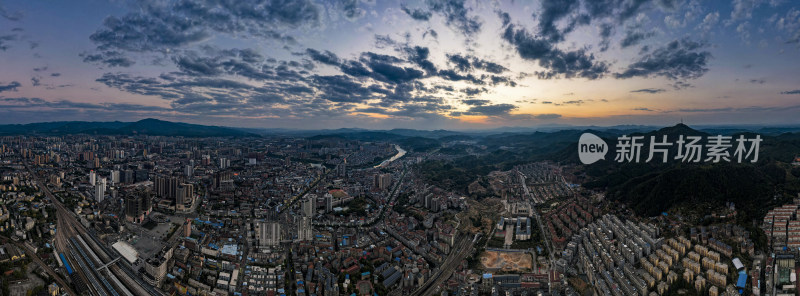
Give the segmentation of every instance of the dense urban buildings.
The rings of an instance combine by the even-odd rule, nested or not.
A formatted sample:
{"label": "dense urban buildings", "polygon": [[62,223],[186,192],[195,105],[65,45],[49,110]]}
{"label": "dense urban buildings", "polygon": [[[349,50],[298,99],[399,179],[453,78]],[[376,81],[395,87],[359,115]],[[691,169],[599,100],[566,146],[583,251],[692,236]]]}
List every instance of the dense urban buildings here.
{"label": "dense urban buildings", "polygon": [[208,0],[0,1],[0,296],[401,296],[734,296],[800,296],[800,10],[800,0]]}
{"label": "dense urban buildings", "polygon": [[[0,136],[0,194],[0,264],[8,269],[2,280],[12,295],[33,289],[55,295],[398,295],[785,295],[796,293],[796,260],[800,246],[800,197],[772,195],[764,214],[755,220],[741,200],[705,204],[701,211],[676,205],[646,216],[609,195],[616,194],[590,185],[600,179],[582,165],[547,160],[514,162],[481,172],[457,169],[476,165],[472,153],[493,157],[483,149],[497,139],[480,140],[464,137],[434,138],[437,144],[427,148],[419,143],[329,136],[268,135],[241,137],[194,137],[87,135]],[[453,186],[468,175],[475,179]]]}

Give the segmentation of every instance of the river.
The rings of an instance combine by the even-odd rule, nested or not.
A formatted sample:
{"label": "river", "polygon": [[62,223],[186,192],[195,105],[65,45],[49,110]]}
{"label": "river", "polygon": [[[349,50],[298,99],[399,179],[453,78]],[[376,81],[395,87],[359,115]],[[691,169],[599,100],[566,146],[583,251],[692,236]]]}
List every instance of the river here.
{"label": "river", "polygon": [[378,165],[375,166],[375,168],[383,167],[398,159],[406,154],[406,150],[402,149],[399,145],[394,145],[395,149],[399,152],[398,153],[389,159],[385,160]]}

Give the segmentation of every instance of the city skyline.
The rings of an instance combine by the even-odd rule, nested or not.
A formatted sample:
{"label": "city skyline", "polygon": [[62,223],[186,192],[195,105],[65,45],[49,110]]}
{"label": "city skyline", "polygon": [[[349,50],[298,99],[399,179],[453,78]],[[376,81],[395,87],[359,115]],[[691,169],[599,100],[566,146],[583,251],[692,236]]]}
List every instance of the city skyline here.
{"label": "city skyline", "polygon": [[74,120],[95,121],[134,121],[147,118],[236,127],[322,129],[343,127],[440,129],[480,129],[507,126],[576,125],[670,125],[683,120],[690,124],[796,124],[800,95],[800,8],[795,2],[775,0],[699,1],[539,1],[535,2],[423,1],[257,1],[253,2],[184,0],[180,1],[92,1],[64,3],[1,1],[0,11],[0,124]]}

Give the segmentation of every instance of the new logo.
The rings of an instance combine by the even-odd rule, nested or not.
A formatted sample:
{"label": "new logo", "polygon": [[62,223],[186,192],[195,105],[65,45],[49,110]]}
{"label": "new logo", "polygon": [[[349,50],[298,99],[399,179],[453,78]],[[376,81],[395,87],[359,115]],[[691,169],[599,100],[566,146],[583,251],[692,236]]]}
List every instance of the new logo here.
{"label": "new logo", "polygon": [[585,133],[580,136],[578,147],[578,152],[580,160],[583,164],[591,164],[601,159],[604,159],[609,147],[606,142],[599,137],[593,134],[589,133]]}

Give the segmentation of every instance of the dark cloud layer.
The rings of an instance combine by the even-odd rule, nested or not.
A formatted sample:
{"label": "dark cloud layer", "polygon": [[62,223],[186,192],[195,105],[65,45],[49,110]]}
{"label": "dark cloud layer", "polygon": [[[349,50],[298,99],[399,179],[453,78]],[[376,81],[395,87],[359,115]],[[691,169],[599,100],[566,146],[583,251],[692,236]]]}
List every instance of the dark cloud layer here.
{"label": "dark cloud layer", "polygon": [[653,94],[665,92],[667,90],[661,89],[650,88],[647,88],[643,89],[633,90],[630,92],[635,93],[646,93]]}
{"label": "dark cloud layer", "polygon": [[440,14],[445,17],[446,24],[455,30],[467,36],[471,36],[480,31],[482,24],[477,16],[470,16],[470,10],[465,5],[466,0],[428,0],[427,2],[429,10]]}
{"label": "dark cloud layer", "polygon": [[[285,117],[301,117],[316,116],[326,117],[339,116],[356,111],[356,104],[372,104],[387,115],[430,117],[453,108],[438,98],[415,95],[428,89],[419,80],[425,77],[424,72],[411,66],[416,63],[393,56],[365,51],[358,60],[341,60],[331,53],[307,49],[306,53],[313,61],[338,66],[343,75],[322,75],[309,73],[302,63],[268,60],[249,50],[221,50],[206,48],[203,52],[188,51],[174,57],[173,61],[180,71],[173,73],[167,73],[157,78],[134,76],[123,73],[107,73],[97,81],[110,87],[138,94],[159,96],[169,102],[176,111],[192,114],[234,115],[251,116],[269,114]],[[242,76],[251,79],[253,83],[244,83],[224,78],[229,76]],[[420,48],[413,51],[419,53],[418,61],[426,60],[425,50]]]}
{"label": "dark cloud layer", "polygon": [[[138,52],[160,50],[185,46],[207,39],[215,33],[232,34],[244,34],[264,38],[269,38],[290,41],[294,39],[277,33],[276,29],[284,27],[315,26],[319,24],[321,7],[309,0],[262,0],[240,1],[184,0],[166,3],[145,3],[141,9],[127,14],[121,17],[109,16],[103,22],[103,26],[89,37],[97,46],[99,50],[122,50]],[[344,5],[348,9],[354,6]]]}
{"label": "dark cloud layer", "polygon": [[365,10],[359,7],[360,5],[359,0],[340,0],[345,17],[350,20],[354,20],[358,19],[362,17],[366,14]]}
{"label": "dark cloud layer", "polygon": [[411,9],[409,8],[405,5],[401,5],[401,10],[405,12],[407,14],[412,18],[416,20],[423,21],[427,21],[431,18],[432,14],[431,12],[420,9]]}
{"label": "dark cloud layer", "polygon": [[[595,24],[600,28],[600,51],[604,51],[608,48],[610,38],[616,26],[624,23],[638,14],[656,8],[666,13],[674,12],[684,0],[542,0],[540,13],[534,13],[534,18],[537,22],[538,35],[551,42],[559,42],[564,40],[565,36],[580,26]],[[628,32],[628,36],[623,39],[622,47],[632,46],[639,41],[648,37],[652,33]]]}
{"label": "dark cloud layer", "polygon": [[[710,45],[696,40],[713,40],[706,36],[678,39],[666,44],[660,43],[660,37],[676,35],[652,26],[649,17],[658,16],[658,24],[665,15],[682,23],[681,28],[709,33],[705,27],[690,25],[692,12],[696,17],[719,15],[709,11],[689,11],[694,6],[684,0],[545,0],[532,2],[533,10],[514,22],[508,13],[490,10],[505,6],[462,0],[426,0],[414,4],[376,5],[359,0],[186,0],[163,1],[139,0],[128,13],[107,17],[89,37],[95,48],[79,55],[83,61],[105,69],[105,74],[95,81],[107,87],[134,94],[162,98],[167,106],[157,110],[193,115],[294,118],[323,118],[356,115],[383,114],[392,117],[439,119],[450,116],[488,116],[490,121],[499,119],[528,120],[561,118],[559,114],[512,114],[520,109],[517,105],[493,102],[488,94],[505,96],[499,85],[514,87],[529,77],[541,79],[665,78],[674,89],[691,88],[690,80],[700,78],[709,71]],[[419,24],[413,28],[391,33],[376,25],[373,10],[400,11],[418,22],[441,22],[458,34],[456,41],[465,39],[464,48],[448,52],[436,52],[447,40],[438,40],[437,24]],[[302,38],[296,41],[293,35],[315,36],[321,31],[344,28],[339,24],[387,35],[373,35],[375,43],[361,52],[338,46],[326,48]],[[6,99],[3,103],[58,108],[107,109],[108,104],[87,104],[68,101],[46,101],[34,98]],[[797,42],[800,26],[793,23],[800,14],[790,12],[777,14],[769,23],[784,36],[781,42]],[[49,79],[68,82],[70,75],[58,79],[60,74],[34,69],[32,84],[55,89],[64,85],[49,84]],[[28,42],[35,49],[34,42],[20,29],[0,37],[0,50],[5,50],[15,42]],[[572,97],[540,101],[548,106],[580,106],[602,100]],[[585,44],[570,38],[581,27],[597,29],[578,32],[598,35],[599,44]],[[618,55],[602,53],[612,47],[616,49],[634,48],[631,60],[618,60]],[[474,42],[487,40],[477,33],[493,35],[500,48],[477,46]],[[630,93],[656,94],[668,91],[661,88],[630,89]],[[0,92],[16,91],[21,83],[14,81],[8,84],[0,84]],[[0,17],[13,21],[22,17],[0,7]],[[501,30],[488,32],[483,25],[502,22]],[[216,48],[247,43],[259,49]],[[163,67],[160,75],[143,68],[152,64]],[[764,79],[741,79],[745,82],[764,84]],[[800,94],[800,89],[780,92],[787,95]],[[361,18],[370,18],[359,24],[347,23]],[[531,72],[517,72],[521,67],[534,68]],[[521,57],[527,65],[515,65]],[[746,8],[739,16],[747,20]],[[338,32],[321,38],[338,37]],[[131,106],[135,111],[147,108]]]}
{"label": "dark cloud layer", "polygon": [[88,53],[83,53],[80,55],[83,59],[83,61],[89,63],[93,63],[110,67],[129,67],[135,64],[134,60],[126,56],[121,52],[111,50],[113,51],[106,51],[92,54]]}
{"label": "dark cloud layer", "polygon": [[632,46],[638,45],[642,41],[646,39],[655,35],[655,32],[643,32],[635,30],[632,30],[627,32],[623,39],[620,42],[620,48],[626,48]]}
{"label": "dark cloud layer", "polygon": [[538,25],[539,33],[540,34],[553,42],[557,42],[563,40],[565,34],[569,32],[574,25],[568,26],[568,29],[560,30],[556,27],[556,22],[562,19],[578,8],[580,4],[579,1],[573,0],[547,0],[541,2],[542,10],[538,17],[539,21]]}
{"label": "dark cloud layer", "polygon": [[462,100],[461,102],[467,105],[473,106],[477,106],[486,105],[490,104],[492,102],[490,100],[480,99],[468,99],[466,100]]}
{"label": "dark cloud layer", "polygon": [[12,81],[12,82],[8,84],[4,84],[0,83],[0,92],[9,91],[16,91],[19,86],[20,88],[21,84],[20,83],[16,81]]}
{"label": "dark cloud layer", "polygon": [[704,44],[686,39],[682,39],[673,41],[662,47],[654,50],[650,53],[639,58],[639,60],[629,65],[625,70],[620,73],[615,73],[614,77],[622,79],[636,77],[644,77],[661,76],[673,80],[695,79],[704,75],[708,70],[707,65],[712,56],[708,51],[702,50],[705,46]]}
{"label": "dark cloud layer", "polygon": [[312,60],[325,64],[332,65],[337,65],[340,63],[339,59],[335,54],[331,52],[326,50],[322,52],[314,49],[308,48],[306,52]]}
{"label": "dark cloud layer", "polygon": [[403,50],[408,54],[410,62],[420,67],[428,73],[429,76],[437,72],[437,68],[428,58],[430,54],[430,50],[426,47],[415,46],[413,47],[407,47]]}
{"label": "dark cloud layer", "polygon": [[399,83],[408,82],[422,77],[424,73],[422,71],[408,67],[402,67],[393,65],[393,62],[400,62],[396,58],[382,55],[373,55],[368,58],[367,65],[373,72],[372,78],[380,81],[392,83]]}
{"label": "dark cloud layer", "polygon": [[76,110],[97,110],[114,111],[125,110],[125,112],[138,112],[142,111],[151,112],[168,112],[171,110],[163,107],[124,103],[90,103],[78,102],[67,100],[48,101],[37,97],[15,97],[11,98],[0,98],[0,108],[13,110],[18,109],[29,109],[33,108],[40,111],[43,108],[59,110],[71,109]]}
{"label": "dark cloud layer", "polygon": [[562,77],[569,78],[578,78],[597,79],[603,77],[608,71],[608,65],[604,62],[595,60],[594,55],[589,53],[582,49],[571,51],[564,51],[558,48],[548,40],[536,37],[523,28],[515,29],[514,24],[509,24],[502,35],[503,39],[512,44],[522,59],[535,60],[547,71],[537,72],[539,79],[546,79]]}
{"label": "dark cloud layer", "polygon": [[459,71],[464,72],[468,72],[474,69],[482,70],[487,72],[496,74],[500,74],[508,70],[507,68],[499,64],[481,59],[477,57],[469,55],[449,54],[447,56],[449,62],[451,62]]}
{"label": "dark cloud layer", "polygon": [[512,104],[478,104],[470,107],[467,111],[463,112],[453,112],[452,115],[457,116],[465,115],[472,116],[500,116],[509,115],[510,112],[519,108]]}

